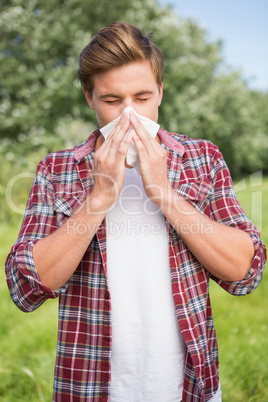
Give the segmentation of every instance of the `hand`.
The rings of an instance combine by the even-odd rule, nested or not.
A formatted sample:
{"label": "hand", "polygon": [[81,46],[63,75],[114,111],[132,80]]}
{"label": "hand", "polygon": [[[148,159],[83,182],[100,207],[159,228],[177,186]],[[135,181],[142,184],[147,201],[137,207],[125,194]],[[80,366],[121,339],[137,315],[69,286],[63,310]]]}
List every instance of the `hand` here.
{"label": "hand", "polygon": [[131,133],[124,139],[130,125],[130,120],[124,112],[118,123],[101,146],[95,153],[94,158],[94,168],[93,172],[94,180],[94,186],[90,198],[93,197],[98,200],[99,207],[103,212],[107,211],[110,207],[118,198],[123,186],[124,178],[126,154],[132,139]]}
{"label": "hand", "polygon": [[132,136],[139,155],[141,172],[144,188],[147,195],[156,205],[160,207],[162,202],[172,190],[167,177],[167,154],[165,150],[147,131],[135,115],[134,113],[130,113],[130,121],[135,131]]}

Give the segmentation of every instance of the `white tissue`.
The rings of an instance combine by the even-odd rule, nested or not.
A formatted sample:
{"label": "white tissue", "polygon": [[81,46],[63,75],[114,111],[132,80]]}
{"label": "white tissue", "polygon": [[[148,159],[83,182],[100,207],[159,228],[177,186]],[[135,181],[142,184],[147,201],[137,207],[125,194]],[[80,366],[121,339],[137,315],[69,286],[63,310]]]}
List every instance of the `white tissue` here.
{"label": "white tissue", "polygon": [[[129,112],[133,111],[136,115],[145,128],[151,135],[154,139],[156,136],[160,126],[155,122],[143,116],[137,114],[135,110],[131,107],[126,107],[123,111],[129,116]],[[133,141],[132,141],[130,145],[126,156],[126,160],[127,164],[135,168],[140,175],[140,167],[137,149]],[[106,139],[113,129],[118,122],[122,115],[120,116],[105,126],[100,129],[100,131],[104,137]],[[130,127],[124,139],[125,139],[129,132],[132,128],[132,125]]]}

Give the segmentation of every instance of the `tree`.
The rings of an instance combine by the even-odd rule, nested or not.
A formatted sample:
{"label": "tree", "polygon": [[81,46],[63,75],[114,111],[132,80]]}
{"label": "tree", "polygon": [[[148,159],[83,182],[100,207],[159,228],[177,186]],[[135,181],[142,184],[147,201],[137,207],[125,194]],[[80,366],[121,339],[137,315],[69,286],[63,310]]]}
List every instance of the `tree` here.
{"label": "tree", "polygon": [[103,0],[99,2],[92,0],[79,1],[75,0],[50,0],[43,2],[36,0],[30,0],[26,2],[22,0],[1,1],[0,27],[3,37],[0,50],[1,58],[1,117],[0,138],[6,137],[17,138],[22,135],[39,135],[53,133],[59,119],[69,116],[93,120],[93,114],[90,115],[78,82],[74,79],[78,66],[78,56],[82,49],[100,28],[116,20],[139,22],[144,26],[149,19],[155,20],[160,14],[155,1],[140,0],[134,3],[129,0]]}
{"label": "tree", "polygon": [[153,32],[155,42],[163,52],[165,57],[164,82],[164,96],[159,117],[160,124],[167,130],[186,134],[190,136],[206,138],[216,143],[222,151],[233,174],[237,175],[263,168],[267,160],[267,120],[264,107],[268,98],[258,93],[252,94],[238,72],[226,71],[221,55],[222,42],[209,42],[205,31],[196,22],[180,19],[170,7],[160,7],[155,0],[100,0],[48,0],[44,2],[37,0],[0,0],[0,27],[2,34],[0,53],[1,82],[0,87],[0,96],[1,100],[0,113],[1,118],[0,137],[5,140],[2,144],[2,152],[6,152],[4,144],[18,143],[18,150],[13,149],[17,159],[20,150],[24,148],[24,154],[41,148],[44,153],[72,143],[63,139],[73,137],[73,143],[78,143],[85,138],[85,133],[73,135],[73,127],[88,125],[88,133],[96,125],[94,113],[89,109],[79,84],[75,77],[78,66],[78,57],[82,49],[100,28],[116,20],[128,22],[138,25],[145,33]]}

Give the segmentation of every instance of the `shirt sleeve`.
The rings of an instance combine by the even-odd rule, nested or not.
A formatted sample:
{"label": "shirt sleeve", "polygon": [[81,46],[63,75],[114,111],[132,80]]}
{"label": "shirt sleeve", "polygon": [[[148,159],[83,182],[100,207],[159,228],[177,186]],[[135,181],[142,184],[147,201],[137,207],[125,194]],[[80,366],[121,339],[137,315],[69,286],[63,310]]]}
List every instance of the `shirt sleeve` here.
{"label": "shirt sleeve", "polygon": [[50,179],[50,176],[42,160],[38,166],[34,180],[27,203],[25,213],[17,241],[12,248],[6,260],[5,268],[8,286],[12,300],[22,311],[29,312],[34,310],[49,298],[55,298],[67,290],[68,283],[58,290],[53,290],[44,286],[39,276],[34,262],[32,250],[36,242],[42,238],[51,234],[58,226],[53,204],[54,196],[53,185]]}
{"label": "shirt sleeve", "polygon": [[234,227],[247,233],[251,237],[254,247],[254,255],[251,266],[246,276],[243,280],[235,282],[231,282],[220,280],[212,275],[212,277],[218,284],[228,292],[234,295],[245,295],[254,291],[261,282],[267,257],[266,252],[266,248],[260,237],[260,234],[256,226],[252,223],[243,210],[237,199],[229,170],[221,154],[217,148],[213,158],[212,171],[213,190],[211,200],[211,209],[212,213],[211,218],[220,223]]}

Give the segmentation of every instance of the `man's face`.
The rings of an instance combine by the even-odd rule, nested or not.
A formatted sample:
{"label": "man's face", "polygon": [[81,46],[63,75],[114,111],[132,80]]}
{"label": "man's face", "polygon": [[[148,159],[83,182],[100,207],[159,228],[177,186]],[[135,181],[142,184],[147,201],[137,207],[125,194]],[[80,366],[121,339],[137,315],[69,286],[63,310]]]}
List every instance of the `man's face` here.
{"label": "man's face", "polygon": [[159,89],[155,80],[149,60],[145,60],[131,63],[94,76],[94,87],[91,97],[88,92],[84,90],[87,101],[89,105],[95,112],[99,128],[101,128],[115,119],[120,116],[124,108],[130,106],[134,108],[137,113],[157,122],[158,118],[158,108],[162,100],[163,88],[162,83]]}

